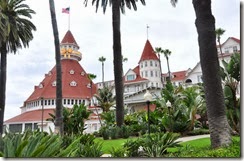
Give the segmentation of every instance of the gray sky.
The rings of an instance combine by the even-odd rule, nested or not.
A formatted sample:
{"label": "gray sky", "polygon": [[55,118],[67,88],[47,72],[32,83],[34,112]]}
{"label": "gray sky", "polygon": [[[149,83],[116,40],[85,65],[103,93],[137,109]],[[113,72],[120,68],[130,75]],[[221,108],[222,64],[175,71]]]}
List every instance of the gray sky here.
{"label": "gray sky", "polygon": [[[125,74],[129,69],[137,66],[142,52],[147,39],[147,23],[149,26],[149,40],[154,48],[161,47],[164,49],[168,49],[172,52],[169,58],[170,68],[172,72],[193,68],[199,60],[197,34],[195,24],[195,13],[191,0],[186,1],[180,0],[176,7],[172,7],[170,0],[146,0],[146,6],[142,6],[139,2],[137,11],[126,9],[126,14],[121,16],[121,29],[122,55],[129,59],[124,65]],[[7,73],[6,104],[5,116],[5,120],[20,114],[20,109],[19,109],[34,90],[34,86],[39,84],[43,79],[45,74],[49,72],[54,67],[55,61],[54,44],[48,0],[27,0],[26,2],[36,13],[33,17],[32,22],[36,25],[37,30],[34,34],[34,39],[30,43],[29,48],[19,50],[16,55],[8,54]],[[97,59],[102,56],[106,57],[105,68],[105,80],[113,80],[112,22],[111,7],[108,7],[105,16],[102,12],[102,7],[95,13],[95,7],[90,4],[86,8],[83,4],[83,0],[55,0],[55,4],[59,33],[60,42],[68,29],[68,15],[61,12],[63,8],[70,6],[70,29],[80,47],[80,51],[83,57],[80,63],[86,72],[98,75],[94,82],[101,82],[101,64]],[[212,0],[212,11],[216,21],[216,28],[222,28],[226,30],[220,41],[224,42],[229,37],[235,37],[240,39],[240,1],[236,0]],[[167,72],[166,60],[162,59],[162,71]]]}

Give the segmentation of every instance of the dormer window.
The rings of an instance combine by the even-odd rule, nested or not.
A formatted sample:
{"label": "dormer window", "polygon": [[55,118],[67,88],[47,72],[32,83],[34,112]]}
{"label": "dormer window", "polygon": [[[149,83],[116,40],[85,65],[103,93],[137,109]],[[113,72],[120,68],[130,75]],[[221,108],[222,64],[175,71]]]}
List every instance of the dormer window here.
{"label": "dormer window", "polygon": [[135,75],[127,75],[127,81],[134,80],[135,79]]}
{"label": "dormer window", "polygon": [[87,84],[87,88],[91,88],[91,84],[89,84],[91,83]]}
{"label": "dormer window", "polygon": [[77,83],[74,81],[73,80],[70,84],[70,86],[77,86]]}
{"label": "dormer window", "polygon": [[41,82],[39,85],[39,88],[43,88],[43,84]]}
{"label": "dormer window", "polygon": [[86,74],[83,72],[81,72],[81,75],[84,76]]}
{"label": "dormer window", "polygon": [[56,86],[56,81],[53,81],[52,84],[52,86]]}
{"label": "dormer window", "polygon": [[74,70],[70,70],[70,74],[74,74],[75,73]]}
{"label": "dormer window", "polygon": [[50,70],[48,73],[49,76],[53,74],[52,73]]}

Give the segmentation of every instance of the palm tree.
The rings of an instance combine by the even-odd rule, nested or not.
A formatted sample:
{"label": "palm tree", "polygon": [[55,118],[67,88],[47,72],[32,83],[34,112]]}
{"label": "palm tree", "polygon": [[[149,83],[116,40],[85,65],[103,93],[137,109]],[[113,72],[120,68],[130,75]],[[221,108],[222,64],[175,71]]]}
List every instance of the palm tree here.
{"label": "palm tree", "polygon": [[216,45],[215,23],[215,19],[212,14],[211,7],[211,0],[193,0],[193,4],[196,15],[196,22],[195,22],[198,34],[198,40],[200,51],[200,60],[203,76],[204,87],[206,99],[207,111],[210,132],[211,144],[212,148],[217,148],[221,146],[231,145],[231,135],[227,119],[225,106],[224,101],[224,96],[221,84],[220,70]]}
{"label": "palm tree", "polygon": [[98,94],[95,95],[96,99],[97,99],[99,104],[103,110],[104,112],[108,112],[111,106],[112,107],[115,103],[115,97],[113,96],[112,89],[108,87],[104,87],[104,88],[98,90]]}
{"label": "palm tree", "polygon": [[220,41],[221,36],[224,34],[225,30],[221,28],[217,28],[215,31],[216,37],[217,35],[217,40],[219,45],[220,51],[222,58],[223,61],[223,55]]}
{"label": "palm tree", "polygon": [[102,79],[103,87],[105,87],[104,80],[104,63],[106,60],[106,58],[102,56],[101,58],[100,56],[98,60],[102,63]]}
{"label": "palm tree", "polygon": [[[132,0],[111,0],[113,1],[109,1],[112,6],[112,16],[113,36],[113,46],[114,70],[115,84],[116,104],[116,118],[117,126],[122,126],[124,122],[124,97],[123,95],[124,91],[123,80],[122,73],[123,75],[122,58],[121,43],[120,22],[120,9],[122,13],[125,13],[125,4],[130,10],[132,5],[134,10],[137,10],[136,3],[138,1]],[[101,0],[101,5],[103,8],[103,12],[105,13],[108,2],[108,0]],[[93,4],[97,3],[96,4],[96,12],[98,8],[100,0],[93,0],[92,3]],[[145,1],[144,0],[140,0],[143,5],[145,5]],[[88,0],[84,0],[85,5],[87,6],[87,4]]]}
{"label": "palm tree", "polygon": [[[200,61],[203,75],[203,79],[207,110],[208,122],[209,124],[211,143],[212,148],[217,148],[223,146],[227,146],[231,144],[231,130],[227,120],[226,111],[224,101],[224,96],[221,84],[220,70],[217,52],[216,43],[215,23],[215,19],[212,14],[211,7],[211,0],[193,0],[193,5],[196,15],[196,19],[195,23],[198,34],[198,40],[200,51]],[[171,0],[172,5],[175,6],[177,0]]]}
{"label": "palm tree", "polygon": [[163,80],[162,73],[161,60],[160,55],[162,52],[163,51],[161,47],[156,47],[155,49],[155,53],[159,54],[158,55],[160,68],[160,75],[162,86],[163,84]]}
{"label": "palm tree", "polygon": [[57,81],[56,88],[56,111],[55,128],[55,132],[60,133],[58,134],[63,135],[64,128],[63,121],[63,114],[62,95],[62,74],[61,61],[59,37],[58,29],[57,24],[55,8],[54,2],[53,0],[49,0],[50,10],[51,17],[52,23],[53,32],[55,49],[56,67],[56,83]]}
{"label": "palm tree", "polygon": [[35,14],[35,11],[29,8],[29,6],[23,3],[25,1],[23,0],[0,0],[0,27],[1,35],[0,44],[1,61],[0,76],[0,134],[4,133],[3,132],[3,125],[5,105],[6,83],[7,61],[7,53],[10,52],[16,53],[19,48],[25,47],[25,48],[29,46],[29,42],[33,39],[33,35],[32,32],[36,30],[36,28],[34,24],[28,19],[32,19],[32,14]]}
{"label": "palm tree", "polygon": [[169,65],[169,59],[168,61],[170,54],[171,56],[171,51],[168,49],[164,49],[166,50],[162,50],[162,52],[164,55],[167,61],[168,73],[168,81],[171,81],[171,77]]}

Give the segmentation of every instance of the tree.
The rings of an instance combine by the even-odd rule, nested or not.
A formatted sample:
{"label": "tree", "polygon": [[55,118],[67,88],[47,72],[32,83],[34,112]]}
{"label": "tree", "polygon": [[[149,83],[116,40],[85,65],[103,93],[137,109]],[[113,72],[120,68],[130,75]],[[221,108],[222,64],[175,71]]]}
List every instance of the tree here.
{"label": "tree", "polygon": [[105,87],[104,80],[104,63],[106,60],[106,58],[102,56],[101,58],[100,56],[98,60],[102,63],[102,79],[103,87]]}
{"label": "tree", "polygon": [[50,10],[51,19],[52,23],[53,32],[55,49],[56,67],[56,83],[57,81],[56,88],[56,113],[55,128],[55,132],[60,134],[63,135],[64,126],[63,123],[63,116],[62,93],[62,75],[61,60],[60,49],[59,36],[57,24],[55,8],[55,5],[53,0],[49,0]]}
{"label": "tree", "polygon": [[156,47],[155,49],[155,53],[159,54],[158,55],[160,68],[160,72],[161,82],[163,86],[163,80],[162,73],[161,60],[160,55],[162,52],[162,48],[160,47]]}
{"label": "tree", "polygon": [[[198,39],[200,55],[200,61],[203,75],[203,79],[207,110],[208,121],[209,125],[211,144],[212,148],[216,148],[224,146],[227,146],[231,144],[231,135],[229,125],[227,119],[224,101],[224,96],[222,88],[221,83],[220,71],[218,58],[216,44],[215,23],[215,19],[212,14],[211,5],[211,0],[193,0],[193,5],[196,16],[196,20],[195,23],[198,35]],[[175,6],[177,0],[171,0],[172,5]]]}
{"label": "tree", "polygon": [[0,136],[3,132],[4,111],[5,109],[6,87],[6,83],[7,61],[7,53],[10,52],[16,53],[19,48],[25,47],[25,48],[29,46],[29,42],[33,39],[33,34],[32,32],[36,30],[36,28],[34,24],[28,19],[32,19],[32,14],[35,14],[35,11],[29,8],[29,6],[23,3],[25,1],[23,0],[0,0],[0,32],[1,30],[0,38],[4,38],[0,40],[0,51],[1,55],[0,80]]}
{"label": "tree", "polygon": [[115,97],[113,96],[112,89],[108,87],[104,87],[104,88],[98,90],[98,94],[95,94],[96,99],[98,100],[98,104],[100,105],[104,112],[108,112],[111,106],[112,107],[115,103]]}
{"label": "tree", "polygon": [[225,30],[221,28],[219,28],[215,30],[215,33],[217,37],[217,40],[219,45],[220,51],[222,57],[222,61],[224,59],[223,56],[222,49],[220,41],[221,36],[224,34]]}
{"label": "tree", "polygon": [[168,61],[170,54],[171,56],[171,51],[167,49],[163,50],[162,51],[162,52],[164,55],[167,61],[168,75],[168,81],[171,81],[171,77],[169,65],[169,59]]}
{"label": "tree", "polygon": [[[123,75],[122,58],[121,43],[120,22],[120,9],[122,13],[125,13],[125,4],[130,10],[132,4],[133,9],[137,11],[136,2],[138,1],[132,0],[111,0],[113,1],[109,1],[112,6],[112,16],[113,36],[113,54],[114,62],[113,60],[114,66],[114,74],[116,101],[116,118],[117,126],[122,126],[124,121],[124,99],[123,92],[124,94],[123,78],[122,73]],[[103,8],[103,12],[105,13],[108,2],[108,0],[103,0],[101,1],[101,5]],[[92,0],[92,4],[96,3],[96,12],[98,9],[100,0]],[[143,5],[145,5],[145,1],[144,0],[140,0]],[[85,5],[87,6],[87,4],[88,0],[84,0]]]}

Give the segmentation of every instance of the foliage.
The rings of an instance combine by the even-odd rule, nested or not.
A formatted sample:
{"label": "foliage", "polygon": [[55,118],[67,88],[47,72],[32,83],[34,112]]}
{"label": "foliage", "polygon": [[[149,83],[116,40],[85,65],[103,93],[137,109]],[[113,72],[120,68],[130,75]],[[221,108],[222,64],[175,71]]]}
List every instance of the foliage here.
{"label": "foliage", "polygon": [[230,125],[235,131],[239,133],[240,131],[240,99],[236,97],[237,87],[239,85],[240,81],[240,54],[238,53],[236,53],[232,55],[229,63],[225,62],[227,61],[222,60],[222,65],[223,63],[224,68],[221,67],[221,74],[224,86],[225,106],[226,104],[227,110],[227,117]]}
{"label": "foliage", "polygon": [[179,141],[175,141],[179,138],[179,135],[175,133],[171,133],[167,132],[168,133],[157,133],[150,135],[146,135],[143,139],[143,141],[142,146],[144,151],[144,155],[148,157],[161,157],[165,155],[167,151],[167,148],[180,146],[179,143]]}
{"label": "foliage", "polygon": [[[224,147],[216,149],[214,149],[210,148],[210,142],[209,138],[204,138],[206,139],[202,139],[190,141],[185,143],[183,147],[178,148],[177,151],[167,154],[166,157],[172,157],[183,158],[187,157],[200,158],[206,157],[207,158],[211,157],[214,158],[239,158],[241,157],[240,146],[240,139],[233,138],[233,143],[228,147]],[[208,142],[207,144],[203,144],[203,140],[204,141],[207,140]],[[200,146],[200,145],[204,145],[205,146]]]}
{"label": "foliage", "polygon": [[124,148],[125,150],[126,148],[126,156],[131,157],[137,157],[141,156],[140,150],[139,152],[138,150],[141,145],[142,145],[143,141],[141,138],[137,138],[136,140],[132,140],[132,139],[126,141],[123,146]]}
{"label": "foliage", "polygon": [[125,157],[126,151],[126,149],[122,148],[118,148],[112,147],[112,149],[110,151],[111,157]]}
{"label": "foliage", "polygon": [[[88,117],[92,113],[86,109],[88,108],[83,104],[77,105],[75,104],[72,109],[67,108],[63,108],[63,112],[64,130],[64,134],[67,135],[78,134],[82,134],[85,128],[84,127],[84,121],[89,118]],[[54,115],[50,113],[48,114],[52,117],[50,118],[48,118],[47,121],[52,121],[53,123],[55,119],[55,115]]]}
{"label": "foliage", "polygon": [[108,126],[102,126],[99,130],[99,132],[103,138],[104,140],[108,140],[110,135],[109,128]]}
{"label": "foliage", "polygon": [[103,119],[105,125],[110,126],[110,125],[114,125],[116,122],[115,118],[115,114],[114,111],[109,111],[101,114],[101,118]]}
{"label": "foliage", "polygon": [[115,103],[115,97],[114,97],[112,92],[112,88],[106,86],[104,87],[103,88],[98,90],[98,94],[96,94],[94,95],[98,101],[99,106],[103,109],[103,112],[108,112],[110,109]]}
{"label": "foliage", "polygon": [[209,132],[210,134],[209,129],[204,129],[200,128],[202,129],[195,129],[192,131],[190,131],[186,134],[192,136],[198,135],[209,134]]}

